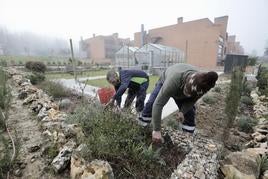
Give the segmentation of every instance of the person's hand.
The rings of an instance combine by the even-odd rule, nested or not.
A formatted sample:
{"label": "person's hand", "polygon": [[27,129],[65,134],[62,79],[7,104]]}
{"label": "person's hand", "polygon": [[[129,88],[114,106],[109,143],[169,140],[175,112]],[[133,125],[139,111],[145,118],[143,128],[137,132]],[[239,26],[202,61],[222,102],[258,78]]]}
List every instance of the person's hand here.
{"label": "person's hand", "polygon": [[155,143],[163,143],[163,139],[161,135],[161,131],[153,131],[152,134],[152,142]]}
{"label": "person's hand", "polygon": [[184,116],[182,112],[178,112],[176,115],[176,120],[181,123],[184,121]]}

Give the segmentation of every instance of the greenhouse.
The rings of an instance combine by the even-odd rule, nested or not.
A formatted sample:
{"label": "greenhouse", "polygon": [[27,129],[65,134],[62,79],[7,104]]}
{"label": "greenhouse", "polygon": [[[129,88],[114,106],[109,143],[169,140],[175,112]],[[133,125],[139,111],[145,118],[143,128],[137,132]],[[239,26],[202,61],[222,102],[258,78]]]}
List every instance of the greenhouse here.
{"label": "greenhouse", "polygon": [[137,60],[135,59],[135,55],[134,55],[136,50],[139,48],[137,47],[123,46],[120,50],[116,52],[115,65],[117,67],[125,68],[129,68],[137,66],[138,64]]}
{"label": "greenhouse", "polygon": [[135,56],[138,62],[139,66],[147,66],[153,68],[165,68],[172,65],[177,63],[181,63],[185,62],[184,52],[182,50],[172,47],[166,46],[159,44],[152,44],[150,43],[145,45],[139,49],[135,52]]}

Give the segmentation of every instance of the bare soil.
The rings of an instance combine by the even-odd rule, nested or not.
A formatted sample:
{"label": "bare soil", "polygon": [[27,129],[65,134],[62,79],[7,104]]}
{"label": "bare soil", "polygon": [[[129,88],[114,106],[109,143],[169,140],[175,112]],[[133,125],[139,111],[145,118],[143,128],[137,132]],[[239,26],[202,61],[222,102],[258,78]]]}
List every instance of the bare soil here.
{"label": "bare soil", "polygon": [[18,141],[18,145],[16,145],[18,152],[18,157],[14,163],[13,170],[10,178],[26,178],[24,179],[39,178],[45,179],[50,178],[66,178],[66,176],[56,176],[53,172],[49,167],[48,159],[41,157],[42,153],[42,147],[46,142],[42,135],[38,122],[36,118],[28,108],[27,106],[22,106],[22,100],[17,100],[17,93],[16,89],[13,89],[12,92],[13,99],[12,100],[8,122],[8,125],[14,138],[16,135],[16,140]]}

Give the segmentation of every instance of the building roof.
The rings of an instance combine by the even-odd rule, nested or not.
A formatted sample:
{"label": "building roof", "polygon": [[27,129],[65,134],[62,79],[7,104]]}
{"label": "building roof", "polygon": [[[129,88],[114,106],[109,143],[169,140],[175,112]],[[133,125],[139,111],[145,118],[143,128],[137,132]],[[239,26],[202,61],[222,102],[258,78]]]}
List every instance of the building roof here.
{"label": "building roof", "polygon": [[134,52],[139,49],[137,48],[139,47],[129,47],[129,51],[130,50]]}
{"label": "building roof", "polygon": [[150,46],[159,50],[164,51],[183,51],[179,49],[174,47],[166,46],[161,44],[157,44],[150,43],[146,44],[142,47],[139,49],[137,50],[141,52],[147,51],[145,47],[148,46]]}
{"label": "building roof", "polygon": [[140,48],[136,47],[124,45],[125,46],[123,46],[116,52],[117,54],[120,53],[124,53],[125,50],[126,52],[128,48],[129,50],[129,51],[133,52],[133,53],[139,49]]}

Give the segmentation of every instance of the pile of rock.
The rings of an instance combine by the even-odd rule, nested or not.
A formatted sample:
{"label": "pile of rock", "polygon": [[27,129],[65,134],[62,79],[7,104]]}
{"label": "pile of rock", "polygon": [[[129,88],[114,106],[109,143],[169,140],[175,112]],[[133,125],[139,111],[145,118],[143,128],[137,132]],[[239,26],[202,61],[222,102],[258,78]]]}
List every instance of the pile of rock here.
{"label": "pile of rock", "polygon": [[254,128],[254,133],[251,135],[252,139],[251,141],[246,144],[246,147],[260,148],[267,149],[268,135],[268,118],[267,120],[268,114],[268,97],[264,96],[260,96],[255,92],[257,91],[253,91],[251,94],[254,104],[254,113],[258,123]]}
{"label": "pile of rock", "polygon": [[105,161],[98,160],[94,160],[90,162],[87,162],[82,156],[81,158],[81,153],[83,149],[86,146],[83,144],[81,144],[73,153],[71,160],[71,178],[74,179],[80,178],[83,179],[92,178],[92,179],[96,178],[97,179],[101,178],[110,179],[114,179],[114,175],[111,167],[109,163]]}
{"label": "pile of rock", "polygon": [[[59,147],[59,151],[58,155],[54,158],[51,164],[53,169],[57,172],[62,172],[70,165],[73,152],[77,146],[77,142],[76,139],[82,139],[84,136],[82,129],[75,124],[69,124],[66,122],[67,114],[59,110],[59,105],[53,101],[51,97],[46,94],[43,90],[39,89],[32,85],[30,81],[26,78],[26,74],[17,70],[12,68],[7,70],[8,74],[12,79],[18,89],[18,98],[23,100],[23,105],[29,106],[29,108],[33,113],[37,114],[37,119],[40,120],[41,126],[45,140],[43,146],[57,145]],[[113,176],[112,169],[108,167],[109,170],[107,170],[108,163],[103,161],[94,161],[88,166],[79,168],[80,174],[84,169],[85,171],[83,175],[76,175],[75,178],[86,178],[90,175],[86,172],[94,170],[91,168],[95,168],[93,173],[103,173],[103,169],[109,173],[109,176]],[[98,178],[99,175],[95,174],[91,176],[94,178]],[[75,170],[71,168],[71,171]]]}
{"label": "pile of rock", "polygon": [[259,96],[257,92],[258,91],[252,91],[251,94],[252,99],[254,103],[254,113],[257,119],[262,118],[264,116],[268,116],[268,97],[264,96],[265,95]]}
{"label": "pile of rock", "polygon": [[[221,170],[225,176],[227,178],[248,179],[255,179],[260,177],[260,171],[257,161],[257,157],[260,155],[267,155],[267,149],[257,148],[250,148],[243,150],[240,152],[235,152],[231,153],[227,156],[225,158],[222,165]],[[265,174],[263,177],[264,179],[268,179],[268,175]]]}
{"label": "pile of rock", "polygon": [[203,138],[198,132],[193,136],[183,132],[169,130],[168,132],[173,142],[178,145],[178,147],[187,153],[184,160],[178,165],[176,170],[172,173],[171,177],[172,179],[187,178],[205,179],[206,178],[217,178],[218,174],[217,172],[219,165],[218,155],[219,155],[222,147],[221,145],[211,140]]}
{"label": "pile of rock", "polygon": [[[268,155],[267,141],[268,143],[268,121],[265,117],[267,118],[268,112],[268,98],[264,96],[259,96],[256,91],[252,91],[251,96],[253,100],[254,104],[254,111],[255,117],[258,123],[254,128],[254,133],[250,135],[252,140],[245,144],[245,149],[239,152],[233,152],[226,156],[222,163],[221,170],[224,174],[226,178],[231,177],[229,178],[246,179],[255,179],[260,177],[260,169],[257,162],[257,157],[261,155]],[[263,178],[268,178],[268,171],[263,173]]]}

